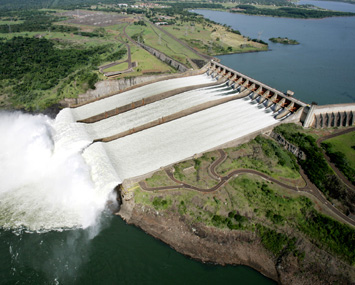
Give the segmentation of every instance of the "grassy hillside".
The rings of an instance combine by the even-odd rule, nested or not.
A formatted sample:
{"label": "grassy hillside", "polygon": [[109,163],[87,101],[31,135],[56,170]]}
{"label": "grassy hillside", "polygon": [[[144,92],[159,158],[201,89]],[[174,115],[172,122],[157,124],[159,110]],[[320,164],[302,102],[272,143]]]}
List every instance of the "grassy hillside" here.
{"label": "grassy hillside", "polygon": [[[253,174],[240,174],[216,191],[208,193],[203,193],[187,189],[156,191],[145,191],[135,185],[134,195],[135,203],[146,205],[163,214],[167,212],[179,215],[185,220],[192,224],[202,223],[207,226],[221,228],[227,230],[253,231],[260,237],[263,244],[276,258],[286,254],[290,254],[296,257],[300,263],[309,256],[303,240],[308,239],[316,246],[338,256],[350,264],[355,264],[355,250],[352,238],[355,233],[354,229],[340,223],[317,211],[313,202],[296,191],[289,190]],[[259,170],[272,176],[283,182],[292,181],[292,185],[302,185],[302,180],[297,170],[294,157],[272,140],[259,136],[257,139],[236,148],[226,149],[227,158],[217,170],[222,174],[240,168],[251,168],[258,167]],[[199,158],[179,163],[174,166],[174,175],[179,181],[202,188],[213,187],[217,183],[208,172],[208,168],[217,158],[219,154],[215,152],[209,152]],[[159,171],[150,178],[146,179],[147,186],[152,188],[178,184],[168,177],[165,171]],[[263,165],[254,165],[255,161],[259,161]]]}

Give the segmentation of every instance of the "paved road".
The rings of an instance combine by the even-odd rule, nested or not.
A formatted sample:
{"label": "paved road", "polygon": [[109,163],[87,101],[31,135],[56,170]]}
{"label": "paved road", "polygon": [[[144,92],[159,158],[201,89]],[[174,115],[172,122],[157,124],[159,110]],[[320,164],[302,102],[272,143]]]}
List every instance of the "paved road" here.
{"label": "paved road", "polygon": [[[119,41],[125,45],[127,50],[127,54],[128,56],[126,60],[113,62],[111,63],[100,67],[100,71],[104,73],[107,76],[115,76],[113,75],[124,73],[133,71],[132,68],[131,54],[131,50],[130,45],[123,40],[118,40],[118,38],[115,38]],[[120,64],[126,62],[128,63],[128,67],[125,70],[117,72],[104,72],[104,70],[109,68]],[[128,37],[125,30],[128,25],[128,24],[124,27],[123,31],[125,35],[128,39]]]}
{"label": "paved road", "polygon": [[233,177],[237,176],[240,174],[251,174],[260,176],[266,180],[274,183],[292,191],[308,193],[314,197],[340,219],[355,227],[355,221],[341,212],[330,203],[314,184],[311,183],[308,178],[304,173],[302,169],[299,171],[302,177],[306,183],[306,187],[297,187],[288,185],[265,174],[261,172],[251,169],[240,169],[234,170],[230,172],[225,176],[221,176],[216,172],[216,168],[227,158],[226,154],[222,149],[218,150],[220,157],[210,165],[208,171],[212,178],[219,181],[216,185],[211,188],[206,189],[197,187],[180,181],[175,178],[171,169],[167,169],[165,170],[170,179],[175,182],[179,184],[179,185],[168,186],[151,188],[146,185],[145,181],[138,182],[141,188],[146,191],[157,191],[179,189],[188,189],[198,191],[204,193],[208,193],[213,192],[221,188],[225,184]]}

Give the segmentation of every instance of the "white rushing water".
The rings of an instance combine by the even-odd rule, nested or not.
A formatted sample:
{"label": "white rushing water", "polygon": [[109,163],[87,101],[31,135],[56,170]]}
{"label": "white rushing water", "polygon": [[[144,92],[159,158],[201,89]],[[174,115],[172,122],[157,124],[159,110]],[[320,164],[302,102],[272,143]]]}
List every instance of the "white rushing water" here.
{"label": "white rushing water", "polygon": [[204,74],[203,75],[199,75],[179,78],[161,81],[137,88],[112,96],[97,101],[71,110],[72,111],[76,120],[81,120],[110,110],[142,99],[151,96],[179,88],[202,84],[210,83],[216,80]]}
{"label": "white rushing water", "polygon": [[223,84],[215,88],[203,88],[182,93],[141,107],[97,122],[89,124],[84,124],[88,132],[92,139],[97,139],[111,136],[138,126],[158,119],[206,102],[220,99],[226,96],[232,96],[238,93],[236,92],[230,94],[233,89],[228,87],[224,84]]}
{"label": "white rushing water", "polygon": [[0,130],[2,137],[0,144],[0,227],[15,229],[24,228],[31,231],[41,231],[77,227],[85,228],[96,223],[98,216],[102,211],[112,191],[120,182],[103,150],[96,146],[94,155],[91,151],[85,151],[83,155],[81,153],[91,142],[83,126],[74,122],[70,110],[66,109],[57,115],[56,120],[52,120],[45,116],[23,114],[19,112],[13,113],[4,112],[0,113]]}
{"label": "white rushing water", "polygon": [[268,113],[264,108],[258,108],[257,104],[252,104],[250,100],[238,99],[173,121],[106,143],[101,143],[105,148],[119,177],[123,180],[145,174],[163,167],[185,159],[197,154],[260,130],[278,123],[274,118],[272,112]]}
{"label": "white rushing water", "polygon": [[278,123],[271,113],[247,98],[231,101],[125,137],[108,143],[91,143],[94,139],[110,136],[167,115],[175,113],[200,104],[236,94],[224,84],[212,87],[198,89],[178,94],[169,98],[155,102],[93,124],[75,123],[77,119],[88,117],[136,100],[185,86],[190,86],[213,82],[211,78],[203,75],[161,81],[74,109],[63,109],[53,121],[45,116],[6,112],[0,113],[0,130],[2,137],[0,144],[0,227],[14,229],[25,228],[32,231],[42,231],[78,227],[84,228],[95,225],[108,199],[115,199],[109,196],[115,187],[125,179],[139,176],[177,162]]}

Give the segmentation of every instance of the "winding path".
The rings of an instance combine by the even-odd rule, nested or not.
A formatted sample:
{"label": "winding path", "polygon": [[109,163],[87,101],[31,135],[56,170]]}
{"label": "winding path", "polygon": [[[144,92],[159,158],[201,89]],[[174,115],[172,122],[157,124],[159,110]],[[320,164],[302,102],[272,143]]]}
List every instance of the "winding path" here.
{"label": "winding path", "polygon": [[304,192],[309,194],[316,198],[320,202],[334,214],[340,219],[355,227],[355,221],[341,212],[330,203],[314,184],[312,184],[304,173],[302,169],[300,169],[300,173],[302,177],[306,183],[306,186],[302,187],[297,187],[288,185],[265,174],[256,170],[250,169],[240,169],[234,170],[230,172],[225,176],[220,176],[216,171],[217,167],[227,158],[226,154],[222,149],[218,150],[219,158],[212,163],[209,167],[208,172],[212,178],[219,181],[216,185],[211,188],[200,188],[183,182],[175,178],[171,169],[167,169],[165,170],[169,178],[176,183],[180,185],[165,186],[161,187],[148,187],[144,181],[138,182],[141,188],[146,191],[158,191],[180,189],[186,189],[198,191],[204,193],[208,193],[213,192],[219,189],[227,183],[232,177],[236,177],[240,174],[250,174],[257,175],[268,181],[272,182],[287,189],[298,192]]}
{"label": "winding path", "polygon": [[[131,48],[129,44],[127,43],[122,39],[120,41],[116,36],[116,39],[126,46],[127,52],[127,58],[126,60],[113,62],[109,64],[102,66],[99,67],[100,72],[104,73],[106,77],[113,76],[123,73],[130,72],[134,71],[132,69],[131,52]],[[128,65],[127,69],[123,70],[124,71],[108,72],[104,72],[104,70],[109,68],[120,64],[126,62],[127,62]],[[125,30],[128,25],[128,23],[123,29],[124,34],[128,39],[128,37]]]}

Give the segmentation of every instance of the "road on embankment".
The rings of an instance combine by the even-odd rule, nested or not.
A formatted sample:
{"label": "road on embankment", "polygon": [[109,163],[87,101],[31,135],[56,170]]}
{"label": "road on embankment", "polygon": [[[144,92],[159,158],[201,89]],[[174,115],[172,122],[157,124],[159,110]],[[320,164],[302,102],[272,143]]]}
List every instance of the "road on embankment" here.
{"label": "road on embankment", "polygon": [[183,182],[175,178],[171,169],[167,169],[165,170],[169,178],[173,181],[179,185],[166,186],[162,187],[148,187],[144,181],[138,182],[141,188],[146,191],[158,191],[180,189],[186,189],[198,191],[204,193],[208,193],[216,191],[219,189],[232,178],[240,174],[251,174],[259,176],[267,180],[287,189],[297,192],[303,192],[311,195],[317,199],[321,204],[335,215],[341,220],[355,227],[355,221],[341,212],[330,203],[321,192],[314,184],[310,182],[308,178],[305,174],[301,168],[300,173],[302,177],[306,183],[306,186],[302,187],[297,187],[288,185],[265,174],[256,170],[250,169],[240,169],[234,170],[230,172],[225,176],[221,176],[216,172],[216,168],[227,158],[226,154],[222,149],[218,150],[220,156],[217,160],[212,163],[209,167],[208,172],[212,178],[219,181],[216,185],[211,188],[200,188]]}

